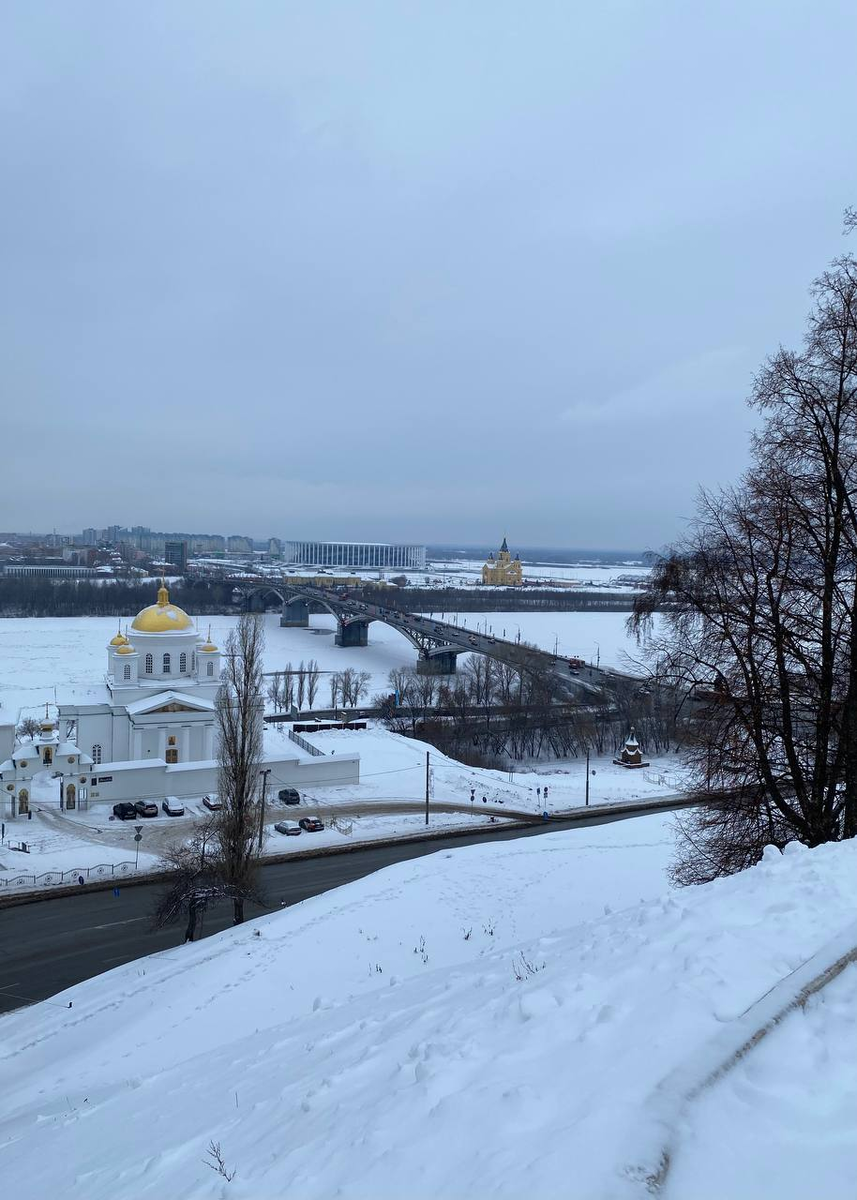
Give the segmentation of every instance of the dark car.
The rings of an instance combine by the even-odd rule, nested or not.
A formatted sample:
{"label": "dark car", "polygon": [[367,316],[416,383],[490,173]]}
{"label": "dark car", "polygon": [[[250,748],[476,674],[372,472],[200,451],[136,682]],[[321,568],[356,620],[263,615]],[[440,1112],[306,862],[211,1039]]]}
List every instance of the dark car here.
{"label": "dark car", "polygon": [[113,815],[120,820],[134,819],[137,815],[136,807],[133,803],[127,802],[121,802],[113,805]]}
{"label": "dark car", "polygon": [[316,818],[304,818],[299,821],[300,828],[308,832],[313,832],[322,831],[324,828],[323,822]]}
{"label": "dark car", "polygon": [[136,815],[148,818],[158,816],[158,807],[156,803],[143,801],[142,800],[133,805]]}
{"label": "dark car", "polygon": [[279,790],[278,797],[281,802],[288,805],[296,805],[300,803],[300,794],[295,788],[285,788]]}

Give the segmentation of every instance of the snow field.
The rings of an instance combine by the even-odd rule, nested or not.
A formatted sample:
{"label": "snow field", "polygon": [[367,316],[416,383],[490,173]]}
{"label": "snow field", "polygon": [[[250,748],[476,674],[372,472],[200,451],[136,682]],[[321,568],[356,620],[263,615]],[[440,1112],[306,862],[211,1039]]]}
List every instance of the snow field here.
{"label": "snow field", "polygon": [[[87,693],[102,686],[107,660],[106,645],[117,629],[116,618],[84,618],[0,619],[0,721],[17,721],[20,708],[36,716],[46,701],[86,700]],[[348,666],[371,673],[368,698],[377,692],[389,693],[388,675],[391,669],[416,665],[416,651],[400,633],[379,621],[371,623],[367,648],[342,648],[334,645],[335,621],[330,615],[312,616],[309,629],[280,628],[278,613],[265,615],[265,671],[274,671],[315,657],[322,672],[337,672]],[[466,613],[458,620],[473,629],[487,621],[497,634],[505,627],[507,636],[513,639],[520,628],[522,639],[552,651],[558,636],[560,653],[594,659],[599,645],[602,664],[621,666],[625,652],[637,657],[639,649],[625,631],[625,613]],[[222,647],[236,619],[231,616],[199,617],[200,632],[206,632],[210,623],[215,642]],[[326,676],[322,676],[315,707],[324,708],[331,704]]]}
{"label": "snow field", "polygon": [[[857,892],[857,846],[852,842],[768,858],[755,869],[704,887],[664,895],[663,870],[671,849],[667,817],[651,817],[607,827],[458,849],[403,863],[238,929],[121,967],[61,994],[72,1010],[46,1004],[2,1018],[5,1110],[0,1125],[4,1169],[20,1200],[54,1194],[123,1200],[171,1195],[255,1197],[521,1197],[610,1200],[645,1194],[628,1161],[629,1146],[638,1146],[652,1090],[667,1073],[704,1052],[707,1041],[852,920]],[[809,1123],[803,1145],[828,1200],[850,1197],[854,1178],[840,1174],[843,1161],[853,1162],[853,1126],[846,1123],[847,1087],[829,1099],[842,1152],[825,1158],[827,1125]],[[720,1195],[798,1199],[801,1183],[778,1161],[778,1141],[755,1146],[754,1174]],[[685,1186],[672,1181],[674,1200],[697,1200],[703,1152],[722,1145],[719,1109],[712,1130],[700,1105],[697,1140],[686,1142]],[[792,1054],[788,1023],[783,1023],[775,1066],[791,1078],[796,1117],[815,1102],[801,1081],[818,1063]],[[203,1165],[210,1140],[217,1141],[234,1179],[230,1185]],[[848,1031],[854,1008],[831,992]]]}

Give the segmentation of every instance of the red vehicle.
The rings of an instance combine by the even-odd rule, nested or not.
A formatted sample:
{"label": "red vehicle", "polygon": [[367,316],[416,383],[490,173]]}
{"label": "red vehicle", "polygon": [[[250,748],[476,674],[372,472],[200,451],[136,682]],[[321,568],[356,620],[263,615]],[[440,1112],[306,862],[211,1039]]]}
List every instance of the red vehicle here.
{"label": "red vehicle", "polygon": [[585,667],[585,661],[579,658],[572,658],[568,660],[569,670],[579,670]]}

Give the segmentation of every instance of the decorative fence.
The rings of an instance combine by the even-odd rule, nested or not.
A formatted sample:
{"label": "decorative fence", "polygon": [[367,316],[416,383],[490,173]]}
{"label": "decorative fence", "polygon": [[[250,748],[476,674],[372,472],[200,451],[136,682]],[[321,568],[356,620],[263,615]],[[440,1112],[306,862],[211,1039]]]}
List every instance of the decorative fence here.
{"label": "decorative fence", "polygon": [[312,756],[323,756],[324,752],[313,745],[306,739],[299,734],[295,733],[294,730],[289,730],[289,738],[300,747]]}
{"label": "decorative fence", "polygon": [[124,877],[134,873],[135,868],[133,861],[123,861],[116,864],[100,864],[90,867],[75,868],[63,871],[50,871],[39,874],[19,874],[0,875],[0,887],[6,888],[21,887],[47,887],[75,883],[82,877],[86,880]]}

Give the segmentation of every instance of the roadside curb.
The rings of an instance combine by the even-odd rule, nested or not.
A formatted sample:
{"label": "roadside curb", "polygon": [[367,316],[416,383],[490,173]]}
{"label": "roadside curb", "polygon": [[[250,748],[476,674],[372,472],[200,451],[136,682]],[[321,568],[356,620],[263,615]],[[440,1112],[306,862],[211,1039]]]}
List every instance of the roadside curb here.
{"label": "roadside curb", "polygon": [[[618,816],[636,814],[643,816],[699,804],[700,800],[675,797],[648,803],[641,802],[588,806],[551,814],[547,821],[534,815],[532,819],[503,819],[501,824],[484,823],[477,826],[449,828],[435,831],[362,841],[344,845],[323,847],[318,849],[266,855],[260,867],[359,852],[374,848],[427,842],[443,838],[464,838],[475,834],[498,834],[504,831],[559,824],[566,825],[611,815]],[[116,887],[125,888],[142,886],[166,881],[171,873],[165,871],[152,871],[131,876],[115,877],[81,885],[72,885],[0,896],[0,910],[65,897],[112,890]]]}

